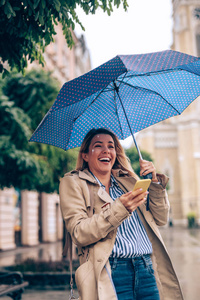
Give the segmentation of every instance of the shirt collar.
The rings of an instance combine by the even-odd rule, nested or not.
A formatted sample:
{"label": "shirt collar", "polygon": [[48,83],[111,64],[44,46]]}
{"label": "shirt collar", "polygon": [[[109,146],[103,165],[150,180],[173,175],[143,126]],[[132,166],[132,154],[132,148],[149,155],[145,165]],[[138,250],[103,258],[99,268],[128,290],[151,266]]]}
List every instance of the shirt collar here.
{"label": "shirt collar", "polygon": [[[118,186],[117,182],[114,176],[113,175],[112,173],[111,175],[111,184],[110,188],[113,188],[114,186]],[[89,171],[101,187],[105,189],[105,187],[97,177],[90,171]]]}

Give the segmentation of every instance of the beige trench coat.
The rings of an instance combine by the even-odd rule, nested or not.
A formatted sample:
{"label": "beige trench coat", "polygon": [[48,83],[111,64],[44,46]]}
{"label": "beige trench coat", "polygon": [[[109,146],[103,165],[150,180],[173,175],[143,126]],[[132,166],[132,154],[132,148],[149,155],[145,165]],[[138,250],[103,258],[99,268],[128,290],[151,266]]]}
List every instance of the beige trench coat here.
{"label": "beige trench coat", "polygon": [[[125,219],[129,217],[129,213],[119,199],[113,200],[104,189],[99,186],[87,169],[83,171],[73,171],[67,174],[61,179],[60,186],[60,201],[62,214],[65,221],[67,230],[70,234],[74,243],[77,245],[80,265],[76,272],[75,277],[80,299],[83,300],[116,300],[117,298],[112,282],[110,265],[108,259],[112,251],[115,241],[117,228]],[[178,280],[175,273],[163,241],[157,226],[161,226],[166,224],[168,220],[169,204],[165,188],[168,178],[164,175],[157,174],[161,184],[151,183],[149,190],[150,206],[150,211],[146,211],[146,205],[142,204],[137,210],[140,217],[145,227],[153,248],[152,260],[161,300],[179,300],[183,299]],[[126,192],[132,190],[137,179],[127,176],[126,172],[119,170],[113,170],[113,174],[121,188]],[[94,215],[89,219],[88,212],[91,196],[94,204]],[[83,261],[83,257],[84,253],[89,246],[89,253],[87,262]]]}

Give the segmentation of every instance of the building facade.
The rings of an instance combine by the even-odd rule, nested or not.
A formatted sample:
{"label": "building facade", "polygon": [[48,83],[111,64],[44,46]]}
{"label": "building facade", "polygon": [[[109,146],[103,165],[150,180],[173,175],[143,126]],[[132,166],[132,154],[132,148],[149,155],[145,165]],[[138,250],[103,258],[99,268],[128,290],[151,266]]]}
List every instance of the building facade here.
{"label": "building facade", "polygon": [[[196,218],[200,219],[200,116],[200,96],[179,116],[171,118],[144,130],[138,134],[138,141],[141,148],[151,153],[158,171],[166,173],[170,177],[168,194],[171,205],[171,214],[174,224],[186,224],[188,214],[192,212],[196,213]],[[177,0],[172,1],[173,11],[173,43],[170,49],[196,56],[200,56],[200,4],[199,0]]]}
{"label": "building facade", "polygon": [[[0,190],[0,250],[4,251],[16,248],[18,246],[33,246],[37,245],[41,242],[55,242],[63,238],[63,222],[60,210],[59,198],[59,194],[53,194],[39,193],[35,191],[21,191],[13,188]],[[60,86],[66,82],[91,70],[90,56],[83,37],[82,35],[79,39],[72,31],[74,41],[74,45],[71,50],[68,47],[64,36],[63,36],[61,24],[56,27],[57,34],[55,37],[55,42],[50,44],[46,49],[44,56],[45,58],[45,69],[52,72],[53,76],[57,78],[60,83]],[[38,67],[37,61],[28,67],[30,68],[34,68]]]}
{"label": "building facade", "polygon": [[[72,30],[73,41],[74,39],[74,44],[71,49],[67,45],[65,38],[62,31],[62,25],[60,24],[55,27],[57,33],[54,38],[54,43],[52,43],[46,47],[44,55],[45,61],[44,69],[51,71],[54,77],[57,78],[61,86],[66,82],[75,78],[91,70],[91,63],[89,50],[87,49],[85,41],[84,36],[77,37]],[[38,67],[38,63],[35,62],[28,67]]]}
{"label": "building facade", "polygon": [[63,235],[63,222],[59,206],[59,196],[56,194],[37,193],[36,191],[20,191],[12,188],[10,189],[0,190],[0,250],[9,250],[17,247],[18,246],[33,246],[37,245],[41,242],[55,242],[62,239]]}

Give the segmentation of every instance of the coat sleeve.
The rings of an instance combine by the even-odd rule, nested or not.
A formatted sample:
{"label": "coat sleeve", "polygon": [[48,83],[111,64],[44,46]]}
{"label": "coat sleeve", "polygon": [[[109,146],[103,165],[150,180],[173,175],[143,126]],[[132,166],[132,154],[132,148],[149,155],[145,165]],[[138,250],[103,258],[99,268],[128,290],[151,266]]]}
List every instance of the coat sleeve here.
{"label": "coat sleeve", "polygon": [[79,246],[83,247],[94,243],[106,237],[108,233],[118,227],[129,215],[129,213],[120,201],[121,200],[117,199],[112,203],[106,203],[106,206],[102,207],[102,209],[99,214],[95,214],[89,219],[87,212],[87,207],[86,203],[88,203],[89,191],[87,194],[87,190],[83,188],[78,177],[79,176],[66,176],[61,179],[59,190],[62,215],[66,225],[66,229],[70,234],[74,243]]}
{"label": "coat sleeve", "polygon": [[166,186],[168,181],[168,177],[162,174],[157,174],[157,177],[160,183],[161,184],[155,183],[151,183],[151,184],[149,188],[149,196],[150,202],[149,204],[150,210],[157,225],[160,226],[167,224],[169,215],[169,211],[170,207],[166,190]]}

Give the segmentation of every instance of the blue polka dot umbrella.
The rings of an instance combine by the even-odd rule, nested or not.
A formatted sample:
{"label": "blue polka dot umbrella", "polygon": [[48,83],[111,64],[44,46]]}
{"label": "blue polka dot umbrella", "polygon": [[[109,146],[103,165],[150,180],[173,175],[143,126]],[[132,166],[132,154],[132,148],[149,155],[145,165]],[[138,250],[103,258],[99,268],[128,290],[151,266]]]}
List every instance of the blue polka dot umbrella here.
{"label": "blue polka dot umbrella", "polygon": [[170,50],[160,52],[136,55],[119,55],[109,61],[87,73],[75,79],[64,84],[59,93],[55,102],[31,137],[30,141],[44,143],[56,146],[66,150],[80,146],[86,133],[92,128],[97,128],[104,127],[110,129],[117,135],[119,139],[124,139],[137,132],[156,123],[176,115],[181,114],[190,103],[200,95],[200,58]]}

